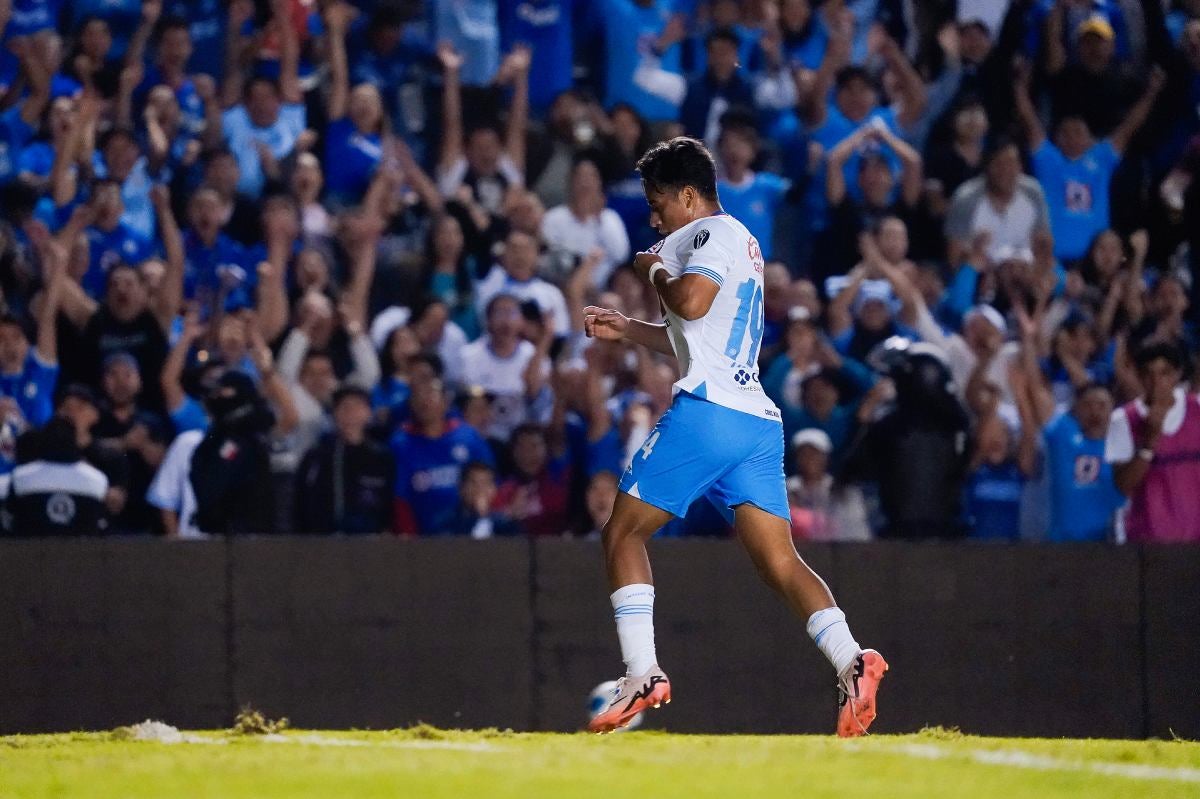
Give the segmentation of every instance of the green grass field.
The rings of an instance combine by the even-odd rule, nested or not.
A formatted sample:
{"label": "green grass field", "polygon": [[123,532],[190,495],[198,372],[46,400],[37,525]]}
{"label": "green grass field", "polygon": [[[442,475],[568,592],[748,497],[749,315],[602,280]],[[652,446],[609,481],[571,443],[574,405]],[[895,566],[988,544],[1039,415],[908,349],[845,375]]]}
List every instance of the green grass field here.
{"label": "green grass field", "polygon": [[691,736],[646,731],[606,736],[442,731],[424,727],[390,732],[291,732],[255,736],[216,732],[195,733],[176,743],[127,739],[121,732],[0,738],[0,797],[177,798],[263,799],[313,797],[466,797],[583,797],[668,799],[767,796],[846,799],[960,797],[974,799],[1057,798],[1200,797],[1200,743],[976,738],[937,731],[850,741],[814,736]]}

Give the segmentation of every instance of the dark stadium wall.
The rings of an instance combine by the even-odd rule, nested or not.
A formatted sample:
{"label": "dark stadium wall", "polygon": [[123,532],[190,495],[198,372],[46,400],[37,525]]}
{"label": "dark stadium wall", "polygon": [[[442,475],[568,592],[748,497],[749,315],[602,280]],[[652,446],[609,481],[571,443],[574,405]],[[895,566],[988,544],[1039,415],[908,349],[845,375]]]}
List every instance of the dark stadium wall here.
{"label": "dark stadium wall", "polygon": [[[153,717],[187,728],[224,727],[246,703],[302,727],[392,728],[422,721],[441,726],[573,730],[584,722],[586,697],[597,683],[616,676],[620,665],[598,545],[591,542],[262,538],[199,542],[120,540],[1,542],[0,560],[0,733],[104,729]],[[1200,548],[867,543],[805,546],[802,554],[829,580],[861,641],[885,651],[892,667],[881,696],[880,732],[901,732],[936,724],[981,734],[1113,737],[1200,737],[1200,700],[1191,671],[1200,659]],[[712,540],[654,542],[657,647],[680,699],[645,725],[687,732],[828,732],[833,726],[834,685],[829,669],[782,603],[759,581],[736,542]]]}

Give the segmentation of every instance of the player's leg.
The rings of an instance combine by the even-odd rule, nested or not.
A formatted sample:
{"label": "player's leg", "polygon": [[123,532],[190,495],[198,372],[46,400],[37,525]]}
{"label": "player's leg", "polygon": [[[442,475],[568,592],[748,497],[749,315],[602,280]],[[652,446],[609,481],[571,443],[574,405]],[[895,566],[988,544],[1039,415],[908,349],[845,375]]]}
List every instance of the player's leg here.
{"label": "player's leg", "polygon": [[612,513],[602,529],[602,541],[610,590],[616,591],[628,585],[639,584],[652,585],[652,575],[645,543],[660,529],[674,518],[673,514],[621,491],[617,496]]}
{"label": "player's leg", "polygon": [[875,717],[875,691],[887,665],[876,651],[862,649],[852,635],[843,612],[837,606],[826,584],[799,556],[792,541],[782,463],[783,459],[782,433],[778,425],[752,419],[753,425],[746,423],[745,438],[757,442],[744,461],[715,483],[711,493],[735,509],[735,529],[764,581],[781,594],[792,609],[806,624],[810,636],[835,669],[843,693],[846,697],[839,718],[838,732],[842,735],[862,735]]}
{"label": "player's leg", "polygon": [[734,524],[738,535],[760,575],[771,588],[780,593],[794,612],[804,620],[823,610],[836,607],[832,594],[823,579],[812,570],[800,557],[793,544],[789,522],[746,501],[735,508]]}
{"label": "player's leg", "polygon": [[626,676],[634,677],[646,674],[658,666],[653,627],[654,588],[646,544],[650,537],[673,518],[672,514],[625,493],[618,493],[612,514],[602,529],[602,540],[611,599],[623,660],[626,666]]}
{"label": "player's leg", "polygon": [[610,596],[622,655],[626,668],[625,676],[618,680],[608,706],[590,721],[589,730],[600,733],[613,731],[626,725],[642,711],[671,702],[670,681],[657,664],[653,623],[654,590],[646,543],[655,532],[673,518],[673,514],[625,493],[618,493],[612,514],[601,532],[609,584],[612,591]]}
{"label": "player's leg", "polygon": [[876,716],[876,695],[879,683],[889,666],[878,652],[861,648],[851,633],[844,613],[837,606],[825,582],[801,559],[794,546],[788,521],[747,502],[736,507],[735,524],[738,534],[760,574],[768,585],[781,594],[796,614],[806,621],[807,632],[838,673],[840,704],[837,732],[840,736],[849,737],[864,734]]}
{"label": "player's leg", "polygon": [[674,516],[683,516],[690,504],[721,473],[713,455],[721,443],[710,441],[698,446],[696,438],[707,422],[702,401],[681,393],[647,438],[623,476],[614,509],[601,533],[613,608],[626,674],[618,683],[609,707],[592,719],[588,729],[603,733],[624,726],[642,710],[670,701],[670,682],[657,664],[653,627],[654,585],[646,548],[646,541]]}

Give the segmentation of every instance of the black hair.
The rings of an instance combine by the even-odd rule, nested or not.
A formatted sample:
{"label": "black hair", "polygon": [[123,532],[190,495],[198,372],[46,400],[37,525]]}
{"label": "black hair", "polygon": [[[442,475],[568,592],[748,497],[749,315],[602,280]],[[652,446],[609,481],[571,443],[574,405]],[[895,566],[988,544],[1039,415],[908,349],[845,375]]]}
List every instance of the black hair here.
{"label": "black hair", "polygon": [[386,4],[380,4],[371,14],[368,20],[367,27],[369,32],[374,32],[391,28],[401,28],[407,20],[407,16],[401,8]]}
{"label": "black hair", "polygon": [[520,303],[520,310],[523,320],[540,324],[547,324],[549,321],[549,314],[543,314],[541,308],[535,300],[525,300]]}
{"label": "black hair", "polygon": [[887,213],[878,217],[870,224],[869,229],[872,234],[877,236],[882,230],[885,224],[894,220],[904,226],[906,231],[908,230],[908,225],[902,217],[894,213]]}
{"label": "black hair", "polygon": [[1078,309],[1072,309],[1059,325],[1059,330],[1069,332],[1073,332],[1082,327],[1087,328],[1090,332],[1095,332],[1095,327],[1094,322],[1090,315]]}
{"label": "black hair", "polygon": [[76,439],[76,430],[71,421],[61,416],[56,415],[42,428],[36,433],[35,447],[39,458],[48,461],[56,463],[72,463],[81,459],[82,455]]}
{"label": "black hair", "polygon": [[755,118],[752,112],[744,108],[739,107],[725,112],[719,119],[719,126],[718,143],[728,134],[741,135],[750,140],[755,148],[758,149],[760,139]]}
{"label": "black hair", "polygon": [[861,66],[850,65],[842,68],[836,73],[835,80],[835,87],[837,91],[841,91],[854,81],[860,81],[865,83],[874,90],[876,86],[870,72]]}
{"label": "black hair", "polygon": [[1080,399],[1085,395],[1093,391],[1101,390],[1107,393],[1111,396],[1112,391],[1108,384],[1100,381],[1091,380],[1076,388],[1074,395],[1075,399]]}
{"label": "black hair", "polygon": [[334,409],[344,400],[348,398],[357,398],[363,401],[369,406],[371,405],[371,394],[361,387],[353,384],[342,384],[333,392],[331,405]]}
{"label": "black hair", "polygon": [[982,108],[986,111],[986,105],[982,97],[978,92],[972,91],[968,91],[958,98],[953,104],[951,112],[952,116],[968,108]]}
{"label": "black hair", "polygon": [[485,307],[484,321],[490,319],[496,304],[503,300],[507,300],[517,304],[519,311],[520,309],[521,301],[513,295],[508,293],[499,293],[489,300]]}
{"label": "black hair", "polygon": [[106,149],[113,139],[123,137],[134,143],[134,145],[140,147],[140,143],[135,133],[131,128],[123,126],[116,126],[105,132],[101,137],[98,143],[98,149],[102,151]]}
{"label": "black hair", "polygon": [[141,280],[141,272],[133,265],[123,260],[120,260],[113,264],[105,276],[105,285],[106,291],[110,287],[115,276],[122,270],[130,270]]}
{"label": "black hair", "polygon": [[981,165],[984,172],[988,169],[995,158],[1009,148],[1016,148],[1019,155],[1020,151],[1020,146],[1014,138],[1006,134],[1000,134],[990,139],[985,146],[982,155]]}
{"label": "black hair", "polygon": [[572,176],[576,169],[586,163],[591,164],[600,173],[602,181],[604,178],[604,170],[598,153],[594,150],[582,150],[572,155],[571,172]]}
{"label": "black hair", "polygon": [[[433,218],[427,229],[425,240],[425,248],[426,256],[421,277],[421,285],[427,290],[431,287],[435,270],[435,241],[438,229],[446,216],[458,222],[461,234],[464,238],[463,246],[455,265],[454,284],[457,295],[456,302],[452,307],[447,301],[448,308],[452,311],[462,310],[472,307],[473,279],[474,262],[470,249],[466,241],[466,227],[459,216],[448,210]],[[420,314],[414,313],[414,318]]]}
{"label": "black hair", "polygon": [[277,94],[281,94],[281,86],[278,80],[261,74],[257,74],[250,78],[246,83],[244,89],[244,96],[248,97],[255,85],[264,84],[268,86]]}
{"label": "black hair", "polygon": [[738,34],[735,29],[729,26],[722,26],[716,28],[709,32],[705,38],[705,43],[706,47],[716,41],[725,41],[731,44],[736,48],[741,48],[741,38]]}
{"label": "black hair", "polygon": [[411,370],[413,365],[424,363],[430,367],[438,379],[442,379],[444,375],[444,363],[441,357],[437,353],[423,351],[415,354],[409,357],[409,365]]}
{"label": "black hair", "polygon": [[329,350],[318,348],[310,348],[305,354],[301,364],[306,364],[315,359],[321,358],[333,362],[333,357]]}
{"label": "black hair", "polygon": [[78,22],[75,31],[80,33],[93,22],[101,22],[108,28],[111,34],[112,27],[108,21],[104,16],[97,14],[89,14],[82,17]]}
{"label": "black hair", "polygon": [[155,40],[160,41],[167,31],[174,30],[183,30],[190,33],[190,26],[188,22],[185,18],[176,15],[163,18],[157,25],[155,33]]}
{"label": "black hair", "polygon": [[1086,117],[1081,111],[1070,109],[1056,115],[1053,121],[1052,129],[1056,130],[1064,123],[1070,120],[1076,120],[1081,122],[1087,127],[1090,133],[1091,127],[1087,121]]}
{"label": "black hair", "polygon": [[525,436],[535,436],[545,441],[546,437],[546,432],[543,426],[539,424],[531,422],[527,422],[519,425],[514,429],[510,437],[510,442],[514,447],[519,438]]}
{"label": "black hair", "polygon": [[473,460],[465,464],[462,468],[459,480],[459,486],[465,484],[469,477],[476,472],[486,472],[494,475],[495,469],[483,461]]}
{"label": "black hair", "polygon": [[503,142],[504,136],[503,132],[499,124],[493,120],[482,120],[475,121],[466,126],[464,132],[464,141],[470,141],[477,134],[483,132],[489,132],[493,134]]}
{"label": "black hair", "polygon": [[1080,264],[1080,269],[1086,282],[1091,285],[1100,285],[1100,275],[1095,264],[1095,252],[1099,243],[1105,236],[1110,234],[1115,235],[1122,251],[1123,263],[1131,257],[1131,249],[1127,241],[1111,228],[1105,228],[1094,235],[1089,242],[1086,252]]}
{"label": "black hair", "polygon": [[95,177],[91,182],[89,187],[92,194],[94,194],[101,188],[107,186],[115,186],[119,191],[122,187],[121,181],[109,176]]}
{"label": "black hair", "polygon": [[802,386],[806,386],[813,381],[822,381],[827,383],[838,393],[839,399],[845,394],[842,379],[838,371],[829,367],[822,367],[817,371],[809,375],[802,380]]}
{"label": "black hair", "polygon": [[[391,354],[393,337],[401,330],[407,327],[407,325],[398,325],[390,331],[378,351],[378,357],[381,375],[388,377],[392,376],[395,372],[398,364]],[[406,364],[412,362],[406,360]]]}
{"label": "black hair", "polygon": [[[0,208],[4,209],[6,219],[15,225],[32,216],[41,196],[36,189],[24,181],[16,180],[4,186],[0,186]],[[6,252],[16,252],[6,247],[0,247],[0,261]],[[0,275],[14,274],[11,271],[0,269]]]}
{"label": "black hair", "polygon": [[31,322],[28,318],[19,316],[9,311],[0,313],[0,327],[8,326],[18,328],[28,341],[32,341],[34,337],[31,333]]}
{"label": "black hair", "polygon": [[1162,359],[1175,369],[1181,372],[1185,369],[1186,363],[1185,355],[1177,343],[1171,341],[1153,340],[1142,345],[1135,353],[1134,360],[1137,369],[1140,373],[1155,360]]}
{"label": "black hair", "polygon": [[713,157],[703,143],[693,138],[680,136],[652,146],[638,161],[636,167],[647,190],[659,192],[678,192],[689,186],[693,187],[701,196],[710,201],[717,200],[716,171]]}
{"label": "black hair", "polygon": [[222,144],[206,149],[201,155],[201,160],[204,166],[207,167],[218,158],[225,157],[236,159],[236,155],[227,144]]}

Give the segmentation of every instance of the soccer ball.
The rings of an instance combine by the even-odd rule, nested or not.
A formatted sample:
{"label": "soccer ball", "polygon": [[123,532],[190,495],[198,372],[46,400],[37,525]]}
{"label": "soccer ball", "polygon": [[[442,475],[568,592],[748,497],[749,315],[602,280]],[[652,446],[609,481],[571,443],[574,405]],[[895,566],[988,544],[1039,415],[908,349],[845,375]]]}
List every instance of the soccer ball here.
{"label": "soccer ball", "polygon": [[[603,682],[595,687],[590,694],[588,702],[589,714],[589,719],[593,719],[606,709],[611,702],[617,687],[617,680]],[[616,731],[633,730],[642,724],[644,713],[637,713],[626,726]]]}

